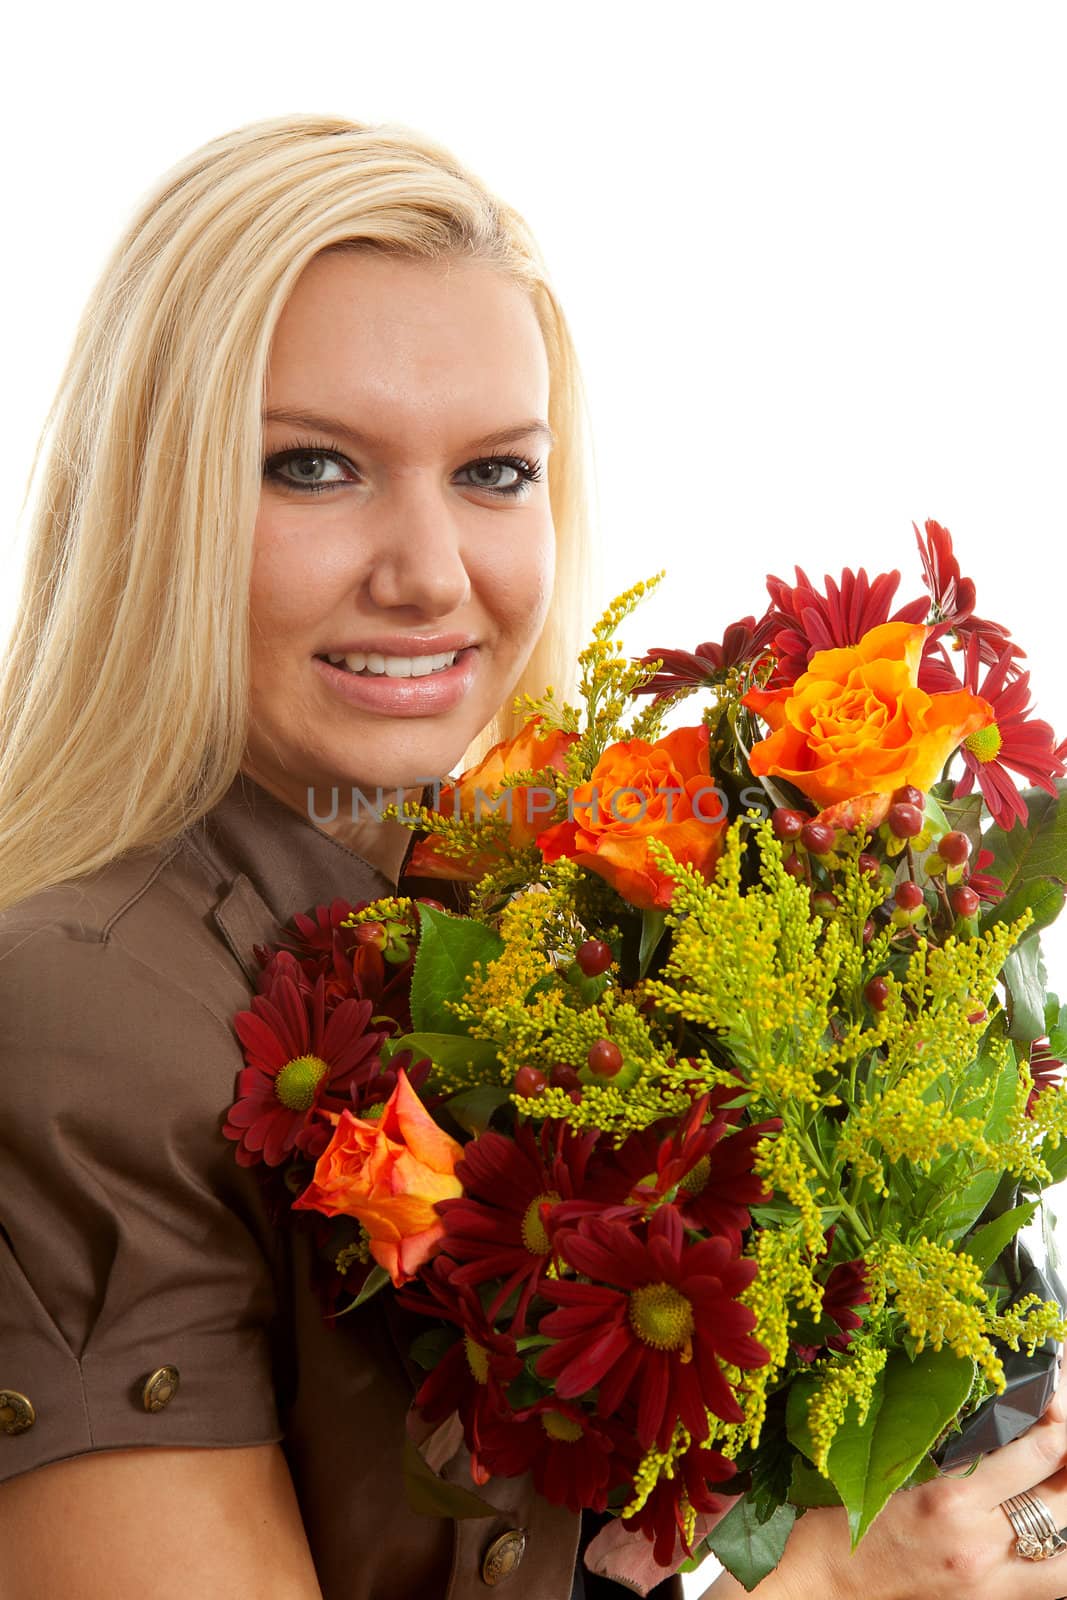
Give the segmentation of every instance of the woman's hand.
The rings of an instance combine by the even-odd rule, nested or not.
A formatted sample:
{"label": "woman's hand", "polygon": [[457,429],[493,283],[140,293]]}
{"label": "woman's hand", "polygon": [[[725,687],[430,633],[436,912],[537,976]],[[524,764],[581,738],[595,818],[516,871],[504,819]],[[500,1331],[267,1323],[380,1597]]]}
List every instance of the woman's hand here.
{"label": "woman's hand", "polygon": [[[1067,1526],[1067,1410],[1062,1385],[1045,1414],[1023,1437],[985,1456],[969,1476],[950,1475],[894,1495],[851,1555],[846,1513],[840,1508],[808,1511],[798,1519],[779,1567],[752,1592],[760,1600],[1056,1600],[1067,1595],[1067,1553],[1032,1563],[1015,1552],[1015,1532],[1000,1502],[1027,1489],[1043,1500],[1058,1528]],[[747,1592],[726,1573],[705,1594],[702,1600],[740,1600]]]}

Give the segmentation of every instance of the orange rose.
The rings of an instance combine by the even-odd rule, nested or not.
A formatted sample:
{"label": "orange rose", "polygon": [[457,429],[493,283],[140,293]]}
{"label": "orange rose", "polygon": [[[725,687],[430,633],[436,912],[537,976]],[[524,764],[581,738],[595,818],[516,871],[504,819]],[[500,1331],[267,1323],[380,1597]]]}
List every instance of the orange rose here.
{"label": "orange rose", "polygon": [[566,856],[602,876],[634,907],[661,910],[671,903],[675,881],[656,865],[647,847],[653,837],[667,846],[676,859],[710,878],[719,855],[727,822],[724,804],[709,771],[707,727],[702,724],[675,730],[653,744],[637,739],[615,743],[605,750],[588,783],[576,787],[571,798],[572,820],[559,823],[539,834],[537,842],[548,862]]}
{"label": "orange rose", "polygon": [[463,1148],[434,1122],[410,1086],[403,1068],[379,1119],[365,1122],[346,1110],[336,1120],[334,1136],[318,1160],[312,1182],[293,1203],[293,1209],[315,1209],[329,1216],[344,1214],[358,1218],[370,1236],[370,1253],[398,1286],[408,1280],[434,1252],[445,1229],[434,1202],[462,1194],[462,1185],[453,1172]]}
{"label": "orange rose", "polygon": [[821,807],[867,795],[889,793],[906,784],[928,792],[952,753],[964,739],[993,720],[990,704],[966,690],[929,695],[918,687],[918,672],[927,630],[923,625],[890,621],[868,631],[855,646],[817,651],[804,674],[792,685],[776,691],[752,689],[742,700],[769,724],[773,734],[753,747],[749,763],[753,774],[782,776]]}
{"label": "orange rose", "polygon": [[[565,773],[565,752],[579,735],[555,729],[543,736],[538,732],[542,718],[537,714],[514,739],[494,745],[479,764],[463,773],[454,784],[442,788],[436,810],[444,816],[478,820],[498,813],[510,817],[509,845],[514,848],[533,843],[548,813],[543,803],[539,810],[530,788],[523,785],[510,790],[510,815],[506,795],[496,807],[487,803],[498,791],[503,777],[524,770],[539,771],[550,768]],[[414,845],[406,870],[410,875],[474,881],[493,866],[497,857],[489,849],[473,860],[460,861],[440,852],[440,837],[432,834]]]}

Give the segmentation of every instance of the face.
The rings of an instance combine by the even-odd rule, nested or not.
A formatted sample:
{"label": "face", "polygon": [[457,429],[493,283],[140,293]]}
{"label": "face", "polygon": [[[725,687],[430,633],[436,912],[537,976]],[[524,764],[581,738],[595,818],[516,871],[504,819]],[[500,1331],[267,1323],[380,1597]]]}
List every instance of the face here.
{"label": "face", "polygon": [[487,265],[458,261],[431,263],[373,253],[335,252],[317,256],[305,270],[279,320],[270,352],[263,437],[264,475],[256,526],[251,589],[252,723],[243,768],[302,811],[313,788],[359,789],[373,801],[377,785],[408,790],[452,770],[471,741],[505,702],[543,629],[554,575],[554,533],[547,486],[547,457],[548,359],[534,311],[523,290]]}

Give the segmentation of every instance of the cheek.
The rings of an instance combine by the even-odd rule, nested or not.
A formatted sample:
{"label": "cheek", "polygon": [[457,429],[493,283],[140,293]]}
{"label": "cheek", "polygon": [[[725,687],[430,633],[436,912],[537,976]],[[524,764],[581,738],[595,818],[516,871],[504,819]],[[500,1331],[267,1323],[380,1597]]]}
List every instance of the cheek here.
{"label": "cheek", "polygon": [[480,563],[479,583],[485,602],[499,625],[520,636],[538,635],[546,617],[552,594],[555,569],[555,533],[550,519],[544,523],[524,528],[486,550]]}
{"label": "cheek", "polygon": [[249,597],[253,654],[264,658],[279,652],[296,638],[305,639],[313,633],[328,601],[325,595],[326,575],[308,554],[308,541],[282,517],[262,512],[256,523]]}

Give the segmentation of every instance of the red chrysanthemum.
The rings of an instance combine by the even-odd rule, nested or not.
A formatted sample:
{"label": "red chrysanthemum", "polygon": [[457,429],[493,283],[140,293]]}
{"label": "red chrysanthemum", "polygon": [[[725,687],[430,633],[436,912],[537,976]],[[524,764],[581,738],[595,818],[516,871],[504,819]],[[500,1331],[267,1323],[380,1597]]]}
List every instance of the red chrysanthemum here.
{"label": "red chrysanthemum", "polygon": [[360,928],[340,926],[346,916],[370,903],[362,900],[354,905],[337,898],[328,906],[315,906],[311,914],[297,914],[291,921],[297,932],[285,934],[276,946],[253,946],[260,968],[258,991],[266,994],[277,975],[287,973],[300,988],[310,991],[320,976],[324,979],[327,1011],[344,999],[368,999],[374,1002],[374,1020],[397,1036],[411,1031],[410,985],[415,953],[403,962],[386,961],[378,945],[365,941]]}
{"label": "red chrysanthemum", "polygon": [[414,1403],[428,1422],[441,1422],[457,1411],[462,1424],[475,1482],[485,1483],[492,1474],[481,1459],[483,1432],[495,1419],[508,1414],[506,1387],[522,1370],[523,1363],[511,1335],[498,1332],[491,1324],[474,1289],[455,1282],[455,1265],[449,1258],[438,1255],[424,1268],[415,1282],[398,1290],[399,1304],[424,1316],[447,1321],[460,1328],[461,1337],[444,1355],[417,1390]]}
{"label": "red chrysanthemum", "polygon": [[819,593],[801,567],[796,568],[796,583],[791,585],[772,575],[767,578],[767,588],[772,600],[773,648],[777,664],[767,687],[773,690],[793,683],[805,672],[813,655],[820,650],[856,645],[873,628],[891,620],[912,623],[925,623],[930,603],[924,598],[910,602],[890,616],[890,607],[900,582],[900,571],[879,575],[871,582],[864,569],[843,571],[839,586],[827,575],[824,579],[826,594]]}
{"label": "red chrysanthemum", "polygon": [[854,1331],[861,1326],[863,1321],[854,1308],[869,1303],[871,1298],[868,1286],[868,1268],[861,1259],[837,1263],[832,1269],[825,1283],[823,1294],[823,1313],[837,1324],[842,1333],[828,1340],[829,1347],[842,1352],[850,1344]]}
{"label": "red chrysanthemum", "polygon": [[[1011,641],[1009,631],[1003,625],[974,615],[976,592],[973,580],[962,577],[949,530],[931,519],[925,522],[926,543],[913,522],[923,568],[924,582],[931,595],[932,612],[931,621],[937,624],[936,633],[952,631],[961,647],[974,637],[982,661],[990,665],[1006,653],[1012,658],[1025,656],[1025,650]],[[921,679],[921,686],[929,692],[944,692],[930,686]],[[1018,670],[1013,661],[1008,674],[1013,675]]]}
{"label": "red chrysanthemum", "polygon": [[673,1478],[660,1476],[641,1510],[631,1517],[623,1519],[624,1527],[642,1532],[653,1545],[654,1560],[666,1569],[673,1570],[677,1564],[679,1547],[686,1558],[693,1554],[685,1532],[685,1510],[688,1505],[699,1515],[715,1515],[724,1510],[730,1501],[712,1490],[712,1485],[725,1482],[736,1476],[736,1465],[719,1452],[703,1444],[692,1444],[686,1452],[675,1460]]}
{"label": "red chrysanthemum", "polygon": [[934,520],[929,519],[924,523],[925,541],[917,525],[913,524],[923,569],[923,580],[931,596],[931,621],[944,623],[956,628],[973,614],[976,598],[976,590],[973,580],[961,576],[949,531]]}
{"label": "red chrysanthemum", "polygon": [[763,1365],[769,1354],[751,1335],[756,1317],[736,1299],[757,1273],[756,1263],[739,1258],[723,1236],[688,1244],[680,1215],[666,1204],[648,1221],[645,1240],[624,1223],[588,1216],[555,1235],[556,1247],[567,1263],[591,1282],[546,1281],[540,1292],[560,1308],[541,1318],[539,1331],[556,1341],[536,1360],[539,1376],[553,1381],[560,1399],[577,1399],[597,1387],[599,1415],[615,1414],[631,1392],[637,1397],[636,1434],[641,1447],[667,1449],[679,1418],[697,1441],[708,1437],[708,1409],[730,1423],[743,1421],[741,1409],[719,1366],[719,1357],[743,1369]]}
{"label": "red chrysanthemum", "polygon": [[709,1107],[736,1097],[737,1090],[725,1085],[695,1100],[683,1120],[665,1119],[629,1135],[617,1150],[603,1143],[594,1151],[588,1171],[588,1199],[565,1202],[554,1208],[548,1222],[549,1232],[574,1224],[580,1216],[595,1214],[606,1220],[636,1224],[669,1199],[688,1228],[704,1234],[722,1234],[739,1251],[743,1232],[751,1225],[750,1205],[770,1198],[762,1180],[751,1171],[755,1148],[762,1138],[782,1126],[778,1118],[735,1130],[739,1110],[720,1110],[708,1121]]}
{"label": "red chrysanthemum", "polygon": [[236,1161],[246,1167],[261,1161],[277,1167],[295,1147],[314,1153],[304,1135],[324,1130],[327,1140],[331,1131],[327,1112],[351,1108],[353,1085],[379,1072],[379,1050],[386,1034],[371,1028],[371,1001],[344,1000],[326,1014],[324,980],[318,979],[310,993],[303,992],[290,975],[278,974],[268,993],[253,996],[251,1010],[240,1011],[233,1020],[248,1065],[238,1073],[237,1094],[222,1131],[227,1138],[237,1141]]}
{"label": "red chrysanthemum", "polygon": [[[618,1160],[635,1178],[627,1201],[631,1204],[654,1206],[677,1189],[674,1204],[686,1226],[696,1232],[727,1237],[735,1251],[740,1251],[742,1235],[751,1223],[749,1206],[771,1198],[762,1180],[751,1170],[756,1149],[763,1137],[781,1128],[780,1118],[733,1130],[731,1113],[721,1112],[705,1122],[711,1095],[704,1095],[694,1103],[682,1121],[652,1149],[641,1133],[631,1136],[618,1152]],[[726,1098],[736,1093],[728,1087],[723,1091]]]}
{"label": "red chrysanthemum", "polygon": [[581,1195],[588,1161],[599,1135],[594,1131],[576,1135],[567,1124],[546,1119],[536,1134],[529,1123],[519,1123],[512,1138],[490,1129],[466,1145],[455,1171],[464,1188],[463,1196],[437,1203],[446,1230],[441,1250],[460,1263],[453,1277],[457,1284],[474,1285],[502,1279],[487,1309],[491,1321],[516,1289],[520,1294],[511,1324],[517,1337],[523,1333],[530,1297],[552,1262],[553,1249],[546,1227],[546,1214],[560,1202]]}
{"label": "red chrysanthemum", "polygon": [[626,1441],[624,1432],[616,1420],[600,1418],[573,1404],[551,1397],[507,1416],[487,1418],[482,1428],[480,1460],[493,1476],[520,1476],[530,1471],[536,1489],[549,1503],[565,1506],[576,1514],[586,1509],[598,1512],[605,1510],[611,1488],[620,1480],[619,1451]]}
{"label": "red chrysanthemum", "polygon": [[1032,1042],[1030,1050],[1028,1063],[1033,1085],[1025,1108],[1027,1116],[1032,1116],[1034,1105],[1039,1096],[1049,1088],[1059,1086],[1064,1072],[1064,1062],[1052,1054],[1049,1036],[1042,1036]]}
{"label": "red chrysanthemum", "polygon": [[658,658],[663,664],[652,678],[632,691],[634,697],[651,693],[657,702],[684,687],[720,683],[726,672],[738,666],[752,667],[767,653],[774,626],[769,612],[758,622],[754,616],[747,616],[728,626],[721,642],[702,642],[691,652],[663,647],[652,648],[634,661],[647,665]]}
{"label": "red chrysanthemum", "polygon": [[1006,893],[1002,879],[990,874],[985,870],[994,863],[994,855],[992,851],[980,848],[975,864],[975,868],[966,878],[967,885],[972,888],[982,901],[991,904],[1003,899]]}
{"label": "red chrysanthemum", "polygon": [[1025,826],[1029,810],[1011,775],[1011,770],[1055,796],[1057,792],[1054,779],[1065,776],[1067,766],[1057,750],[1055,735],[1049,723],[1030,717],[1029,672],[1021,672],[1012,678],[1012,657],[1006,649],[993,664],[978,687],[981,656],[979,639],[972,636],[965,645],[963,685],[986,700],[993,708],[995,721],[966,738],[959,750],[967,769],[953,790],[956,798],[969,794],[977,782],[990,813],[999,827],[1009,830],[1017,820]]}

